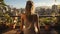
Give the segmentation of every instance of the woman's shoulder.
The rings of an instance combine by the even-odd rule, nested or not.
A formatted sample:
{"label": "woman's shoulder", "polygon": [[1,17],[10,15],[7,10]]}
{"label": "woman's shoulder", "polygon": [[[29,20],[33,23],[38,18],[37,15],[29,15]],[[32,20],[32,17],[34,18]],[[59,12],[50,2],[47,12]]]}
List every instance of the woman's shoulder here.
{"label": "woman's shoulder", "polygon": [[21,14],[21,17],[24,18],[26,17],[26,14]]}

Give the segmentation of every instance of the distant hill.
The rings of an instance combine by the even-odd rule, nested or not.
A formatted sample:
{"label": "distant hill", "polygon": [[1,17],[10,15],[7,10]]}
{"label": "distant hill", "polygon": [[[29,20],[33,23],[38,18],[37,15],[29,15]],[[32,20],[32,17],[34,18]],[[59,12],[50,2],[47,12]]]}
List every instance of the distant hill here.
{"label": "distant hill", "polygon": [[38,9],[43,8],[47,9],[52,7],[50,6],[40,6],[35,8],[37,8]]}

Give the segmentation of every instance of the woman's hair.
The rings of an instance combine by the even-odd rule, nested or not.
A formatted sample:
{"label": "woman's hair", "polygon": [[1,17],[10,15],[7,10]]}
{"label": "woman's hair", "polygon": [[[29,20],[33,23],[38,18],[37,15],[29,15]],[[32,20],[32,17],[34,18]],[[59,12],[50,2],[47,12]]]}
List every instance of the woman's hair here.
{"label": "woman's hair", "polygon": [[27,1],[25,10],[27,10],[25,11],[31,13],[31,10],[33,6],[33,2],[31,1]]}

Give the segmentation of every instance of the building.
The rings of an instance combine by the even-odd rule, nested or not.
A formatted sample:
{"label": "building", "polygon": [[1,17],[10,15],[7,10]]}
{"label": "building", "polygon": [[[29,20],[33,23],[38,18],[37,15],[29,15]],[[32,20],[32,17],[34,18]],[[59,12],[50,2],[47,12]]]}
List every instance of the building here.
{"label": "building", "polygon": [[56,5],[52,5],[52,13],[55,13],[55,15],[58,15],[58,6]]}

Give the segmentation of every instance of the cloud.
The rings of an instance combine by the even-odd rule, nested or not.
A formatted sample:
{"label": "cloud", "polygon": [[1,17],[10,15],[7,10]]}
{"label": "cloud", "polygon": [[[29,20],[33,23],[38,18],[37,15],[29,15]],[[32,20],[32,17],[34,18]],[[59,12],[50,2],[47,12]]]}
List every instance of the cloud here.
{"label": "cloud", "polygon": [[36,8],[38,6],[51,6],[53,4],[47,3],[42,3],[39,2],[35,3]]}
{"label": "cloud", "polygon": [[51,6],[55,4],[57,5],[60,4],[60,2],[47,2],[49,3],[42,2],[38,2],[34,4],[36,6],[34,7],[41,6]]}

